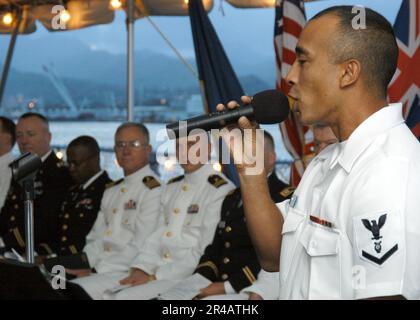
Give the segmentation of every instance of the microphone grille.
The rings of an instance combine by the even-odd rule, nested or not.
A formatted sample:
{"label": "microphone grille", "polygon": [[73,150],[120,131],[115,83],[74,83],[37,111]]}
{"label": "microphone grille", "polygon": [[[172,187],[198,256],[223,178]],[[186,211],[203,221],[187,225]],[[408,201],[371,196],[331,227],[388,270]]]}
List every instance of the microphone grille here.
{"label": "microphone grille", "polygon": [[277,90],[271,89],[273,90],[266,90],[258,93],[253,96],[252,104],[253,106],[255,118],[256,121],[261,124],[273,124],[280,123],[288,117],[290,109],[288,98],[281,92]]}

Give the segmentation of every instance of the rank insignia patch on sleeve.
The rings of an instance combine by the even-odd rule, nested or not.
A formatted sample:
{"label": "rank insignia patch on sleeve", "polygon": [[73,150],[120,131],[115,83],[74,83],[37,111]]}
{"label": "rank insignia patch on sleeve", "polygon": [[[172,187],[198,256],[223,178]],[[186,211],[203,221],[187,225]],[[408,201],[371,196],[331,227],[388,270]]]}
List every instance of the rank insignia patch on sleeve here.
{"label": "rank insignia patch on sleeve", "polygon": [[379,266],[383,265],[386,261],[398,251],[400,240],[403,234],[401,227],[399,216],[395,214],[379,213],[360,216],[353,218],[353,224],[355,232],[357,247],[360,258]]}

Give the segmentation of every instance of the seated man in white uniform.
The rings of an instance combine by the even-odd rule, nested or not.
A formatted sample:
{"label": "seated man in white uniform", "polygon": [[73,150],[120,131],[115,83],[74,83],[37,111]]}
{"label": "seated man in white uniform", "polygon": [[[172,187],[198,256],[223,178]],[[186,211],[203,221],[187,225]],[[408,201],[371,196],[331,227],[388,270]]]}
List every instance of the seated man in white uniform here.
{"label": "seated man in white uniform", "polygon": [[9,190],[12,173],[9,165],[13,160],[14,158],[12,153],[12,149],[15,143],[16,139],[15,129],[15,125],[13,121],[5,117],[0,116],[0,121],[0,209],[2,208],[8,191]]}
{"label": "seated man in white uniform", "polygon": [[156,228],[159,216],[159,201],[162,189],[159,179],[149,166],[149,157],[151,149],[148,130],[144,125],[137,123],[124,123],[116,130],[114,148],[118,164],[123,168],[124,178],[114,183],[114,185],[105,190],[101,203],[101,208],[92,229],[86,237],[86,244],[83,250],[87,255],[89,263],[91,269],[67,269],[67,273],[75,275],[80,278],[89,275],[93,272],[101,273],[110,271],[114,266],[113,257],[124,250],[133,239],[140,247]]}
{"label": "seated man in white uniform", "polygon": [[[211,152],[211,146],[205,133],[196,144],[194,137],[178,139],[176,143],[176,156],[186,174],[169,181],[162,192],[160,221],[157,229],[146,241],[132,261],[125,266],[125,270],[119,268],[105,274],[99,274],[76,281],[94,299],[108,298],[115,299],[149,299],[164,291],[169,287],[192,274],[207,245],[211,243],[215,230],[220,219],[221,206],[224,198],[235,186],[221,173],[214,170],[212,165],[207,163]],[[197,144],[201,144],[197,155],[202,161],[194,161],[190,156],[190,150],[197,150]],[[119,289],[126,288],[122,292],[115,289]],[[126,255],[121,259],[126,262]]]}

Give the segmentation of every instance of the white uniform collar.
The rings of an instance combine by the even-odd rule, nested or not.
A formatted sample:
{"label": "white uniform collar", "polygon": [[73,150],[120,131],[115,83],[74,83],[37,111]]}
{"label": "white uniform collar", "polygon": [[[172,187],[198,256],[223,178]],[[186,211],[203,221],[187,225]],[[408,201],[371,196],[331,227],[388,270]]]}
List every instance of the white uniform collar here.
{"label": "white uniform collar", "polygon": [[50,149],[45,155],[41,157],[41,161],[44,162],[45,162],[45,160],[49,157],[52,152],[52,149]]}
{"label": "white uniform collar", "polygon": [[148,164],[143,167],[135,172],[125,177],[124,178],[124,182],[131,183],[138,183],[139,181],[141,182],[143,177],[147,175],[151,175],[153,172],[151,169],[149,164]]}
{"label": "white uniform collar", "polygon": [[203,180],[205,176],[207,181],[207,177],[211,174],[215,174],[216,172],[211,164],[206,164],[201,167],[195,171],[191,173],[185,173],[185,182],[193,184],[201,183]]}
{"label": "white uniform collar", "polygon": [[0,164],[5,163],[7,165],[11,163],[13,161],[14,157],[11,151],[7,153],[2,156],[0,156]]}
{"label": "white uniform collar", "polygon": [[95,181],[104,173],[104,170],[100,170],[98,173],[93,176],[84,184],[82,188],[84,189],[82,190],[85,190]]}
{"label": "white uniform collar", "polygon": [[343,149],[338,158],[338,163],[348,172],[350,172],[356,160],[361,154],[372,142],[377,136],[393,127],[394,127],[404,122],[402,115],[402,103],[396,103],[380,109],[365,120],[354,130],[345,144]]}

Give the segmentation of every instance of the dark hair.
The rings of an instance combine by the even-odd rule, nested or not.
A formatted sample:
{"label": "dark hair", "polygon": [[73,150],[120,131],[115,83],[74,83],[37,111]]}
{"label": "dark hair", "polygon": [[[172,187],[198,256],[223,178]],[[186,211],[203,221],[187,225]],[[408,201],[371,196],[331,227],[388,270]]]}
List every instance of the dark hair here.
{"label": "dark hair", "polygon": [[122,130],[128,128],[136,127],[145,137],[146,138],[146,142],[149,144],[150,139],[149,132],[146,126],[140,123],[134,122],[127,122],[122,124],[116,129],[115,136]]}
{"label": "dark hair", "polygon": [[396,70],[398,58],[398,48],[392,26],[383,16],[369,8],[363,8],[366,14],[366,28],[354,29],[352,23],[356,13],[352,13],[353,6],[334,6],[321,11],[310,20],[317,19],[326,15],[333,15],[339,18],[337,35],[333,38],[336,42],[334,47],[330,54],[334,62],[338,64],[353,58],[359,61],[362,66],[362,76],[365,80],[368,86],[377,88],[382,96],[386,96],[388,86]]}
{"label": "dark hair", "polygon": [[33,112],[29,112],[25,113],[19,117],[18,121],[22,119],[25,119],[33,117],[40,119],[43,123],[44,122],[48,129],[49,131],[49,122],[47,118],[41,114]]}
{"label": "dark hair", "polygon": [[264,130],[263,133],[264,131],[264,138],[268,140],[271,145],[272,149],[275,150],[275,145],[274,140],[272,136],[268,131]]}
{"label": "dark hair", "polygon": [[16,128],[15,124],[11,119],[1,116],[0,115],[0,120],[1,126],[3,133],[7,133],[10,134],[11,138],[12,146],[13,147],[16,141]]}
{"label": "dark hair", "polygon": [[70,142],[67,148],[83,147],[86,148],[91,156],[98,155],[99,155],[100,151],[100,149],[96,139],[90,136],[79,136]]}

